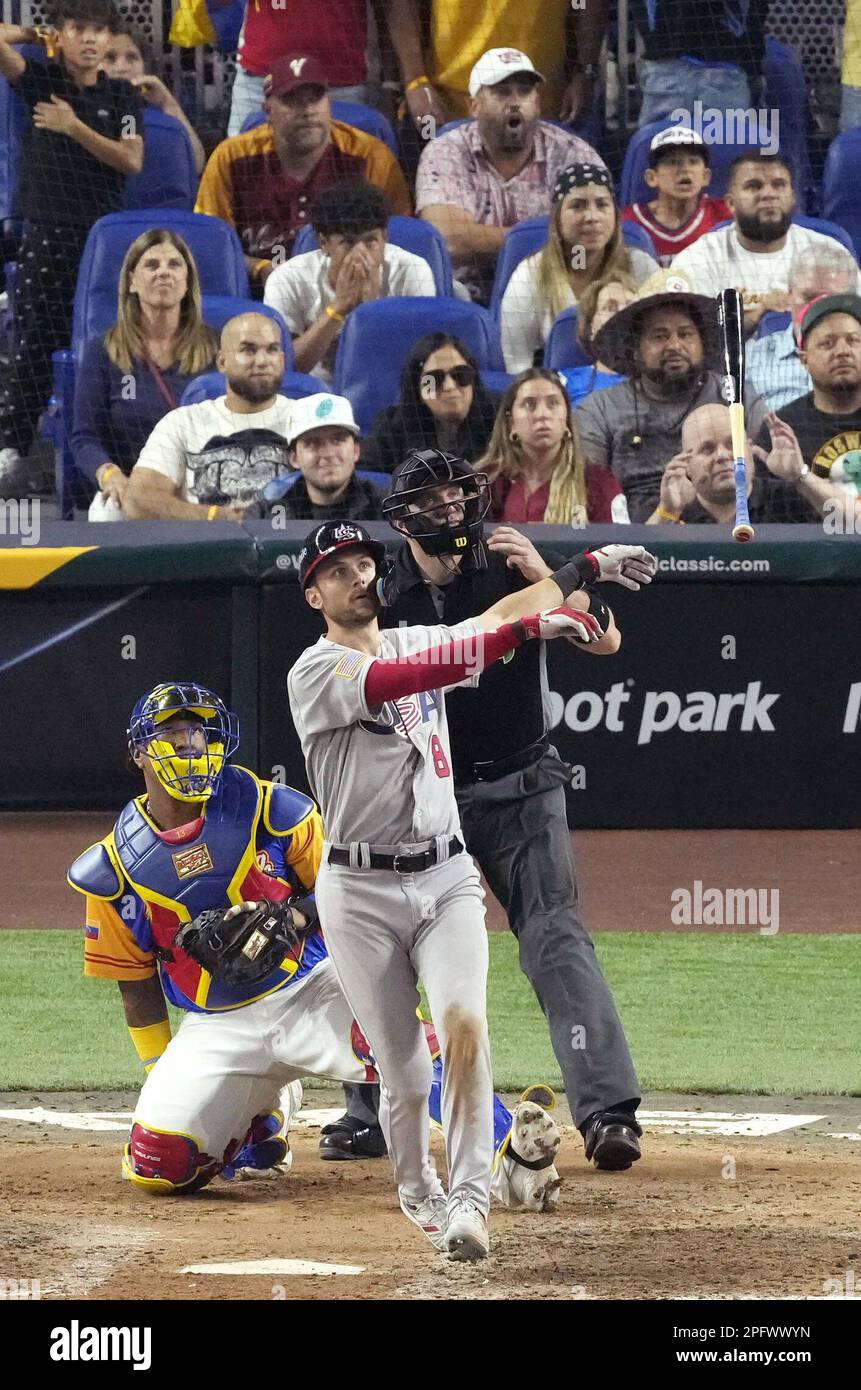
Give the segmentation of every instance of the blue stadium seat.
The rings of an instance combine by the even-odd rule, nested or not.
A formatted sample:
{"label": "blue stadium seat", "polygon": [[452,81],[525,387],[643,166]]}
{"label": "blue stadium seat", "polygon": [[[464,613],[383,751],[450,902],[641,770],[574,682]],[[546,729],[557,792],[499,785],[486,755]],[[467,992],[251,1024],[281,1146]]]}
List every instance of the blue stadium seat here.
{"label": "blue stadium seat", "polygon": [[154,108],[145,108],[143,115],[145,150],[142,172],[125,180],[125,205],[127,209],[170,208],[193,210],[199,180],[195,165],[192,145],[184,126],[174,117]]}
{"label": "blue stadium seat", "polygon": [[117,295],[121,265],[128,247],[141,233],[150,228],[161,227],[175,231],[188,243],[195,257],[203,294],[226,295],[248,298],[248,278],[241,244],[235,230],[221,219],[178,209],[139,209],[108,215],[97,220],[89,233],[80,264],[74,304],[73,349],[80,352],[89,338],[105,330],[116,321]]}
{"label": "blue stadium seat", "polygon": [[791,314],[787,312],[769,311],[762,315],[756,330],[756,337],[760,338],[782,331],[791,324]]}
{"label": "blue stadium seat", "polygon": [[853,243],[854,254],[861,260],[861,162],[861,128],[855,128],[839,135],[831,142],[825,162],[823,178],[823,212],[825,217],[839,223],[849,235]]}
{"label": "blue stadium seat", "polygon": [[406,359],[414,343],[428,333],[442,330],[460,339],[475,357],[480,369],[504,370],[497,328],[489,313],[477,305],[454,299],[416,297],[384,299],[361,305],[351,313],[340,336],[334,371],[334,391],[350,399],[356,420],[364,434],[370,429],[379,411],[398,401],[401,376]]}
{"label": "blue stadium seat", "polygon": [[[633,133],[626,148],[619,188],[619,204],[624,208],[636,201],[647,201],[654,195],[644,180],[651,140],[657,133],[677,123],[667,117],[642,127]],[[729,168],[734,159],[747,151],[760,148],[759,138],[752,138],[725,144],[709,144],[710,163],[712,176],[708,191],[714,195],[721,196],[726,192]],[[779,127],[781,136],[780,149],[790,161],[799,193],[804,189],[804,172],[799,148],[783,138],[783,125]],[[797,133],[790,133],[790,140],[797,140]]]}
{"label": "blue stadium seat", "polygon": [[[226,388],[225,377],[220,372],[210,371],[197,377],[188,384],[181,398],[181,405],[195,404],[205,400],[213,400],[225,394]],[[280,393],[292,399],[297,399],[319,393],[326,389],[319,379],[306,374],[290,371],[286,371],[279,388]]]}
{"label": "blue stadium seat", "polygon": [[273,319],[279,325],[285,357],[287,371],[292,371],[294,364],[293,342],[285,322],[279,312],[273,307],[252,299],[236,296],[202,295],[202,310],[204,322],[219,335],[226,322],[238,315],[246,313],[257,313]]}
{"label": "blue stadium seat", "polygon": [[[350,125],[367,133],[382,141],[397,158],[399,153],[396,137],[390,122],[384,114],[374,108],[356,102],[333,100],[331,104],[332,118],[338,121]],[[248,115],[241,124],[240,133],[244,133],[266,122],[266,114],[262,110]]]}
{"label": "blue stadium seat", "polygon": [[[540,250],[547,241],[549,218],[544,216],[527,219],[517,224],[509,230],[504,240],[497,260],[490,302],[490,313],[498,320],[500,315],[502,299],[509,280],[520,261]],[[625,245],[643,250],[657,261],[657,253],[652,240],[647,231],[638,224],[621,221],[622,234]]]}
{"label": "blue stadium seat", "polygon": [[[388,240],[393,244],[422,257],[429,263],[433,272],[438,295],[452,295],[452,270],[450,257],[444,237],[431,223],[417,218],[394,215],[388,221]],[[306,225],[299,232],[293,244],[292,255],[301,254],[318,248],[316,235],[312,226]]]}
{"label": "blue stadium seat", "polygon": [[45,430],[54,445],[58,500],[62,518],[71,517],[74,504],[72,488],[76,470],[70,446],[76,365],[87,341],[110,327],[116,320],[118,287],[122,262],[129,245],[144,231],[155,226],[172,229],[185,239],[194,254],[204,295],[226,295],[248,301],[248,279],[241,244],[235,230],[220,219],[178,209],[143,209],[110,214],[97,220],[91,229],[81,258],[74,303],[72,341],[70,349],[53,353],[54,387]]}
{"label": "blue stadium seat", "polygon": [[[796,214],[792,219],[794,223],[831,237],[837,241],[854,256],[857,255],[851,237],[843,227],[834,222],[824,218],[812,217],[800,214]],[[720,229],[730,225],[730,220],[724,220],[708,231],[705,235],[710,235]]]}
{"label": "blue stadium seat", "polygon": [[[0,77],[0,224],[11,220],[17,216],[17,196],[21,140],[27,119],[26,107],[15,94],[14,89],[5,78]],[[44,59],[46,50],[40,45],[14,45],[15,51],[26,59]]]}
{"label": "blue stadium seat", "polygon": [[780,148],[792,158],[796,181],[799,207],[806,210],[810,206],[809,195],[812,176],[809,151],[810,129],[810,114],[805,73],[799,58],[790,46],[772,37],[765,40],[765,50],[762,71],[764,82],[763,107],[776,112],[779,119]]}
{"label": "blue stadium seat", "polygon": [[[295,485],[301,475],[298,470],[288,474],[282,474],[272,479],[262,490],[262,496],[267,502],[276,503],[286,495]],[[392,482],[391,474],[357,468],[356,477],[369,482],[376,487],[385,495],[389,492]]]}
{"label": "blue stadium seat", "polygon": [[546,342],[544,354],[544,366],[553,370],[593,365],[593,359],[586,353],[577,339],[578,310],[576,306],[565,310],[557,316],[552,326]]}

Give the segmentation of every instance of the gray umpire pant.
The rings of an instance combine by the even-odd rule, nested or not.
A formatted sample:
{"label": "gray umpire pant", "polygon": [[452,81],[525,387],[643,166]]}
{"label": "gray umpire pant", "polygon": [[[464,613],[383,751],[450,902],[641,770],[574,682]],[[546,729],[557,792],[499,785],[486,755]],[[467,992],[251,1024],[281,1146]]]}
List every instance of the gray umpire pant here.
{"label": "gray umpire pant", "polygon": [[564,786],[570,781],[570,770],[551,747],[537,764],[495,781],[455,787],[466,845],[507,914],[509,925],[518,941],[520,966],[531,984],[548,1021],[553,1049],[561,1070],[574,1124],[580,1128],[593,1113],[640,1099],[639,1084],[615,1003],[580,915],[577,884],[566,814]]}

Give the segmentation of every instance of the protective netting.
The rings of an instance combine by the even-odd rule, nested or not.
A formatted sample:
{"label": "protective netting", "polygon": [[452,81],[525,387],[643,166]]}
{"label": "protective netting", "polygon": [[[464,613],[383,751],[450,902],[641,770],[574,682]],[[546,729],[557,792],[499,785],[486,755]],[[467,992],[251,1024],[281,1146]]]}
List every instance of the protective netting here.
{"label": "protective netting", "polygon": [[[745,311],[750,507],[758,522],[821,520],[857,497],[861,455],[861,333],[857,248],[861,241],[861,194],[855,204],[861,121],[861,4],[663,0],[613,5],[605,33],[587,1],[457,0],[252,0],[236,58],[242,4],[122,2],[105,30],[108,0],[68,0],[61,8],[3,0],[0,94],[0,198],[5,260],[0,391],[0,494],[54,493],[54,453],[60,513],[129,518],[263,514],[376,517],[387,477],[412,448],[458,454],[492,475],[495,519],[520,522],[730,521],[734,513],[733,450],[723,392],[714,296],[738,287]],[[804,308],[821,295],[842,296],[805,325]]]}

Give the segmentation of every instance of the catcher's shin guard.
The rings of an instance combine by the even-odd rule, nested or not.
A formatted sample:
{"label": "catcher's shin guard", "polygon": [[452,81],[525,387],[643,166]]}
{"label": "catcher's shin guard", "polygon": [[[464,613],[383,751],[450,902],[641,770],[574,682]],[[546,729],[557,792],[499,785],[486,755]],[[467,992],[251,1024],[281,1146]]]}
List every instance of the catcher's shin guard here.
{"label": "catcher's shin guard", "polygon": [[122,1176],[137,1186],[156,1194],[191,1193],[207,1185],[222,1167],[219,1161],[200,1151],[196,1142],[191,1136],[154,1130],[134,1122],[129,1141],[125,1148],[122,1161]]}

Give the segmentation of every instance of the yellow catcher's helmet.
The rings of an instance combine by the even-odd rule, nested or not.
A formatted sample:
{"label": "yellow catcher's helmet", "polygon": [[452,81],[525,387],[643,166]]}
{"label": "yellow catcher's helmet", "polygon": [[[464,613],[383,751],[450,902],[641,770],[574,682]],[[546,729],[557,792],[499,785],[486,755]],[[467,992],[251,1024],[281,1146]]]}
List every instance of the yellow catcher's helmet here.
{"label": "yellow catcher's helmet", "polygon": [[[239,741],[239,723],[237,715],[228,710],[220,698],[204,686],[191,682],[166,682],[157,686],[136,702],[128,727],[129,753],[140,750],[148,756],[158,779],[169,795],[180,801],[195,802],[209,799],[217,790],[223,770]],[[180,714],[192,715],[200,719],[206,741],[205,751],[194,755],[179,754],[169,738],[159,736],[161,726]]]}

